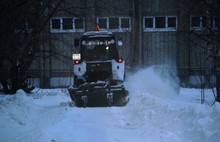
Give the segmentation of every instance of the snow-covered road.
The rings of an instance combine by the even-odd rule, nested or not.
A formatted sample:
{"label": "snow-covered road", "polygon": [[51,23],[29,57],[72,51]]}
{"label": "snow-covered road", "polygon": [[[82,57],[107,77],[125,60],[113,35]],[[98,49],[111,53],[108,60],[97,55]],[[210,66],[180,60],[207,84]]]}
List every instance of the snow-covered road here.
{"label": "snow-covered road", "polygon": [[213,100],[211,91],[206,89],[206,95],[207,103],[202,104],[198,101],[200,98],[200,93],[199,89],[175,88],[175,84],[165,76],[161,77],[161,74],[150,68],[130,75],[125,85],[128,89],[130,93],[130,102],[124,107],[84,108],[78,108],[74,106],[70,106],[70,98],[66,90],[60,89],[42,90],[44,89],[35,89],[33,93],[28,95],[20,90],[14,95],[0,95],[0,142],[88,142],[158,142],[219,142],[220,136],[220,104],[216,103],[210,107],[208,102]]}

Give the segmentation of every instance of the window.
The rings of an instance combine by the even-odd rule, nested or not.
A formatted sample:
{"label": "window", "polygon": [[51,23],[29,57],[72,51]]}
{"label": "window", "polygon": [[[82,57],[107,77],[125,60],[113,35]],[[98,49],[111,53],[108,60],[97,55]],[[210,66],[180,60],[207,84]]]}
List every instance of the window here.
{"label": "window", "polygon": [[212,22],[212,20],[208,21],[210,19],[205,16],[203,16],[202,18],[201,16],[202,26],[203,27],[209,27],[209,24],[212,28],[212,24],[209,22]]}
{"label": "window", "polygon": [[121,28],[123,29],[125,29],[128,28],[126,29],[130,28],[130,19],[128,18],[121,18]]}
{"label": "window", "polygon": [[176,31],[177,29],[177,17],[175,16],[155,16],[157,17],[153,16],[147,16],[143,18],[143,25],[144,31],[150,32],[151,31]]}
{"label": "window", "polygon": [[61,27],[60,23],[60,19],[52,19],[52,29],[60,29]]}
{"label": "window", "polygon": [[155,28],[165,28],[165,17],[155,17]]}
{"label": "window", "polygon": [[200,17],[192,17],[191,20],[191,27],[200,27],[201,26],[200,23]]}
{"label": "window", "polygon": [[217,28],[217,24],[216,21],[217,23],[215,16],[191,16],[190,19],[190,26],[191,30],[205,30],[207,28],[215,29]]}
{"label": "window", "polygon": [[97,24],[99,25],[100,29],[107,29],[113,32],[122,32],[129,31],[131,30],[130,25],[130,18],[128,17],[98,17],[97,20]]}
{"label": "window", "polygon": [[109,18],[109,29],[119,29],[119,18]]}
{"label": "window", "polygon": [[83,29],[83,19],[75,19],[75,29],[80,30],[78,29]]}
{"label": "window", "polygon": [[144,21],[145,19],[144,23],[145,21],[145,27],[148,28],[153,28],[153,22],[154,24],[153,19],[154,18],[145,18]]}
{"label": "window", "polygon": [[98,25],[101,27],[99,28],[106,29],[107,29],[107,18],[102,18],[98,19]]}
{"label": "window", "polygon": [[168,18],[168,23],[167,21],[168,26],[166,27],[171,28],[176,28],[177,24],[176,23],[176,17],[168,17],[167,20]]}
{"label": "window", "polygon": [[84,23],[83,19],[80,19],[72,17],[61,17],[57,18],[52,18],[50,21],[50,30],[52,33],[63,32],[83,32],[84,30]]}
{"label": "window", "polygon": [[73,19],[71,18],[63,18],[63,30],[69,30],[73,29]]}
{"label": "window", "polygon": [[15,33],[24,33],[28,32],[29,33],[33,32],[33,23],[32,19],[17,19],[16,22]]}

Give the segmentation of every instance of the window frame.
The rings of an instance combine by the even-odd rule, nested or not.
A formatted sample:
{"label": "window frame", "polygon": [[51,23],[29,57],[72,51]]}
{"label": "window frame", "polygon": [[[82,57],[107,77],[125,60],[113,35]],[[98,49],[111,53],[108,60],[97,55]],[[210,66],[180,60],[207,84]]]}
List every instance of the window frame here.
{"label": "window frame", "polygon": [[[207,26],[209,28],[211,27],[212,30],[217,30],[217,27],[215,19],[217,19],[215,17],[217,16],[212,16],[211,19],[211,25],[208,26],[203,25],[204,21],[203,23],[203,17],[207,18],[207,16],[205,15],[191,15],[190,18],[190,30],[206,30]],[[195,17],[199,17],[200,21],[199,26],[196,27],[192,26],[192,18],[194,18]]]}
{"label": "window frame", "polygon": [[[80,32],[84,32],[85,30],[85,20],[83,18],[69,17],[52,17],[50,20],[50,32],[53,33],[65,33]],[[67,18],[72,19],[72,28],[70,29],[64,29],[63,27],[63,23],[64,19],[69,19]],[[82,19],[83,21],[83,28],[81,29],[76,29],[75,26],[76,25],[75,20],[78,19]],[[58,29],[53,29],[52,24],[53,26],[53,19],[59,19],[60,21],[60,28]]]}
{"label": "window frame", "polygon": [[[99,19],[106,19],[106,28],[103,28],[100,26],[101,31],[102,30],[108,30],[112,32],[130,32],[131,30],[131,19],[130,17],[126,17],[122,16],[120,17],[97,17],[96,20],[98,26],[99,24]],[[114,28],[110,29],[110,20],[109,22],[110,18],[118,18],[119,23],[118,28]],[[122,19],[128,19],[129,21],[129,27],[125,28],[122,27]]]}
{"label": "window frame", "polygon": [[[162,32],[171,31],[177,31],[178,24],[178,20],[177,16],[143,16],[143,26],[144,32],[153,32],[158,31]],[[165,19],[165,27],[163,28],[156,28],[156,18],[162,18],[164,17]],[[168,27],[169,24],[168,21],[169,18],[173,18],[177,19],[174,21],[176,22],[175,25],[177,26],[173,27]],[[153,24],[152,22],[153,27],[152,28],[148,27],[146,27],[146,23],[145,23],[147,18],[152,19],[154,20],[152,20]]]}

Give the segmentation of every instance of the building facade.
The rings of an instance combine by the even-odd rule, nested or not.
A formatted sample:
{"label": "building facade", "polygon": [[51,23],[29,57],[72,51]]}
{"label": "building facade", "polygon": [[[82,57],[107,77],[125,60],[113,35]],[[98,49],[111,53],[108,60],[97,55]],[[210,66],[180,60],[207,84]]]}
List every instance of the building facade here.
{"label": "building facade", "polygon": [[[208,26],[205,25],[205,21],[210,21],[214,29],[218,26],[214,16],[208,20],[206,19],[211,15],[207,15],[206,10],[197,13],[189,10],[184,2],[188,0],[175,1],[177,0],[110,0],[67,0],[60,4],[58,10],[51,16],[49,21],[42,34],[41,50],[46,52],[39,53],[43,57],[34,61],[31,71],[36,76],[35,84],[40,87],[64,87],[68,86],[73,82],[72,73],[72,54],[78,52],[78,50],[74,45],[74,39],[79,37],[84,32],[94,30],[97,24],[101,30],[108,30],[114,33],[118,39],[122,39],[123,43],[122,47],[119,47],[119,53],[126,61],[126,67],[128,70],[148,67],[157,65],[159,68],[166,67],[172,72],[177,73],[182,85],[193,83],[196,76],[203,76],[203,73],[209,65],[207,59],[208,53],[208,49],[213,49],[215,45],[208,44],[207,40],[202,40],[196,37],[195,31],[198,33],[204,33]],[[47,10],[53,10],[53,5],[52,4],[52,8]]]}

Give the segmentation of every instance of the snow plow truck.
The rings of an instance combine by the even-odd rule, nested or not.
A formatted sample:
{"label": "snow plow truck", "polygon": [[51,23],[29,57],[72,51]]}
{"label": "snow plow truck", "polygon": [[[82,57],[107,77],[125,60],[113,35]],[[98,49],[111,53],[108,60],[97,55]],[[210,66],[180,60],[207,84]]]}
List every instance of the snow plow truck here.
{"label": "snow plow truck", "polygon": [[73,54],[73,68],[74,82],[72,86],[68,90],[71,98],[75,105],[79,107],[118,106],[124,106],[129,102],[128,92],[123,84],[124,79],[125,75],[125,61],[119,57],[117,46],[121,45],[123,41],[117,41],[113,33],[108,31],[90,31],[84,33],[79,39],[75,39],[74,42],[75,46],[80,50],[77,54]]}

